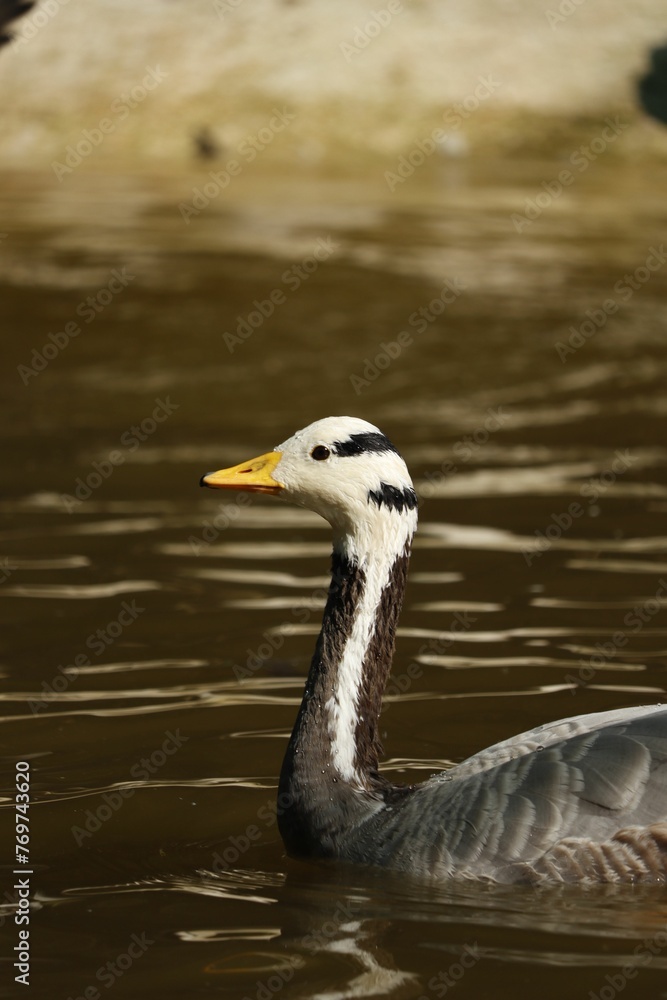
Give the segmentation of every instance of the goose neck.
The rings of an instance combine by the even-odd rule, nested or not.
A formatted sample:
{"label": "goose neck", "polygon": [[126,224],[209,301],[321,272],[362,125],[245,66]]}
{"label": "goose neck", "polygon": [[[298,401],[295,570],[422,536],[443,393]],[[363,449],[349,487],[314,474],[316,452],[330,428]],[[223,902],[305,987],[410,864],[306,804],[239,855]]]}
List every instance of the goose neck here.
{"label": "goose neck", "polygon": [[390,787],[377,773],[382,750],[379,726],[382,697],[392,661],[396,627],[404,595],[412,532],[394,532],[394,546],[388,545],[392,535],[383,534],[384,544],[369,545],[358,535],[337,539],[332,556],[332,576],[321,629],[311,664],[301,707],[281,773],[280,791],[290,816],[280,825],[287,844],[294,829],[307,830],[314,823],[319,830],[312,842],[323,842],[334,834],[337,817],[367,814],[382,805],[385,787]]}

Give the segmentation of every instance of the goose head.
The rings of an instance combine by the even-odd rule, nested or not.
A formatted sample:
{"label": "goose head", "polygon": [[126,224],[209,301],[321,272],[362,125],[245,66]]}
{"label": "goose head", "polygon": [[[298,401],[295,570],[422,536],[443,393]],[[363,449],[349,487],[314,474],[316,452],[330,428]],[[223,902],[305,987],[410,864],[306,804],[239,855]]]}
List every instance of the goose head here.
{"label": "goose head", "polygon": [[200,484],[209,488],[241,490],[271,494],[316,512],[328,521],[334,529],[335,546],[358,556],[377,548],[398,551],[410,541],[416,527],[417,513],[417,498],[406,464],[390,440],[375,426],[361,419],[352,417],[327,417],[308,425],[271,451],[247,462],[203,476]]}

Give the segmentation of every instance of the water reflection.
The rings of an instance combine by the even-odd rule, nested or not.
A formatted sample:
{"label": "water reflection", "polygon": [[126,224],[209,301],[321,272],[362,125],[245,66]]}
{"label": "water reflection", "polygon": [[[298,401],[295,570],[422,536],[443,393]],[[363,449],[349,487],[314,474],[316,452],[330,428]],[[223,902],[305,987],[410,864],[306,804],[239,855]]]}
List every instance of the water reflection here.
{"label": "water reflection", "polygon": [[[667,966],[667,904],[661,888],[598,887],[581,890],[571,887],[522,889],[472,884],[428,886],[392,874],[301,866],[290,861],[287,872],[276,873],[226,866],[217,850],[214,869],[189,875],[154,876],[137,883],[74,888],[65,894],[70,905],[103,899],[135,909],[150,892],[159,921],[170,920],[170,897],[178,901],[179,923],[174,936],[187,949],[199,954],[203,977],[214,976],[217,987],[225,991],[273,990],[271,984],[278,976],[301,996],[310,998],[378,995],[398,997],[438,994],[435,984],[463,980],[474,967],[462,993],[475,996],[493,981],[481,970],[509,966],[553,968],[557,986],[542,979],[547,996],[556,996],[565,969],[578,969],[579,983],[605,984],[601,970],[649,967],[657,974]],[[249,922],[231,925],[225,917],[237,903]],[[186,967],[193,960],[181,955]],[[200,845],[201,854],[212,848]]]}
{"label": "water reflection", "polygon": [[[179,181],[167,177],[116,183],[83,173],[65,193],[28,176],[10,179],[0,195],[12,241],[2,279],[10,375],[119,266],[138,276],[123,294],[27,385],[11,379],[4,399],[0,592],[4,639],[0,734],[6,760],[20,754],[33,763],[33,849],[39,865],[34,923],[40,974],[33,997],[78,996],[137,933],[154,941],[115,987],[126,996],[214,994],[256,1000],[269,978],[294,973],[283,995],[437,997],[468,945],[481,955],[456,984],[456,996],[589,996],[628,962],[639,969],[623,996],[659,994],[667,949],[636,953],[666,927],[665,896],[659,889],[544,890],[412,883],[403,876],[300,864],[284,858],[272,806],[281,756],[298,707],[327,583],[328,527],[312,514],[258,498],[247,505],[206,495],[197,486],[202,469],[230,464],[270,448],[319,415],[349,412],[381,424],[405,454],[419,487],[421,520],[383,727],[387,769],[397,781],[415,781],[511,735],[556,718],[664,699],[667,628],[661,581],[667,567],[665,409],[667,278],[661,271],[571,357],[561,360],[554,347],[664,235],[664,222],[652,192],[663,188],[662,170],[600,169],[523,235],[514,232],[509,215],[552,165],[505,164],[411,188],[409,204],[385,203],[371,183],[276,181],[269,190],[245,188],[186,228],[177,216]],[[231,353],[222,338],[318,239],[331,233],[339,249],[280,310]],[[179,405],[174,414],[71,513],[62,499],[152,410],[160,393]],[[408,320],[448,279],[459,278],[467,290],[419,334]],[[406,327],[414,340],[394,363],[372,378],[375,356]],[[143,609],[109,644],[95,645],[97,633],[118,620],[124,601]],[[0,811],[3,842],[10,842],[9,778]],[[622,474],[601,483],[619,452],[631,458]],[[629,640],[599,661],[600,649],[621,629]],[[574,502],[583,510],[557,533],[551,527]],[[650,613],[635,631],[624,618],[650,602]],[[177,753],[159,756],[168,734],[181,740]],[[352,374],[369,382],[356,393]]]}

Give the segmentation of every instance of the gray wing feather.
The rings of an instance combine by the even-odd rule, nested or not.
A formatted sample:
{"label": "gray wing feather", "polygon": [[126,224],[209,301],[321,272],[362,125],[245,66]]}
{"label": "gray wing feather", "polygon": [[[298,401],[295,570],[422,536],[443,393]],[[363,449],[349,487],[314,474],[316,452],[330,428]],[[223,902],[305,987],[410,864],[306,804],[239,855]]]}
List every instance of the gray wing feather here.
{"label": "gray wing feather", "polygon": [[[667,872],[667,708],[659,706],[578,717],[542,727],[491,748],[423,784],[396,806],[380,813],[371,821],[375,859],[435,877],[452,876],[510,881],[522,879],[607,880],[663,877]],[[419,831],[405,843],[405,829]]]}

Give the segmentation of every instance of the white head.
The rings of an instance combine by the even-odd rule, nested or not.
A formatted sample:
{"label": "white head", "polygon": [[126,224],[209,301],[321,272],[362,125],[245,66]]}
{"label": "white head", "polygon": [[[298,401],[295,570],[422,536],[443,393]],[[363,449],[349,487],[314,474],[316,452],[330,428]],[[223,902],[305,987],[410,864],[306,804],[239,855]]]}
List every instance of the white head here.
{"label": "white head", "polygon": [[328,417],[317,421],[299,431],[271,452],[245,463],[202,477],[202,486],[271,493],[319,513],[333,526],[337,545],[358,558],[376,546],[396,552],[402,550],[415,532],[417,516],[417,498],[405,463],[393,445],[377,427],[359,418],[347,417]]}

